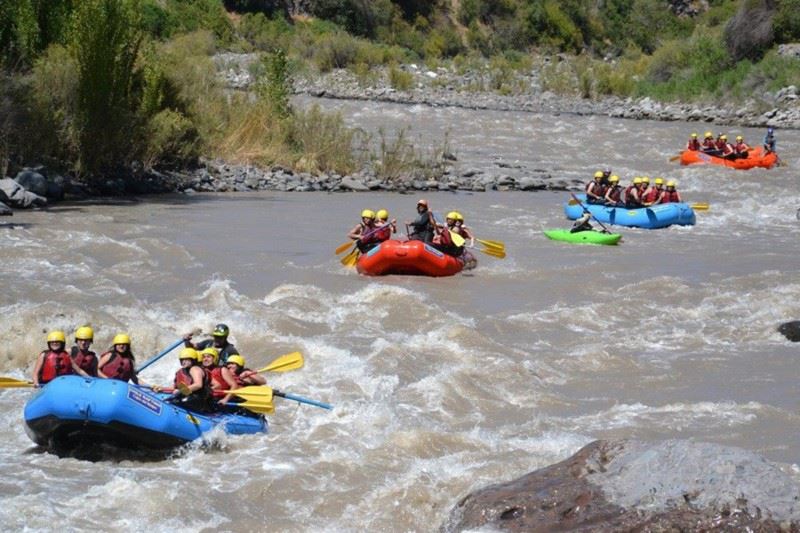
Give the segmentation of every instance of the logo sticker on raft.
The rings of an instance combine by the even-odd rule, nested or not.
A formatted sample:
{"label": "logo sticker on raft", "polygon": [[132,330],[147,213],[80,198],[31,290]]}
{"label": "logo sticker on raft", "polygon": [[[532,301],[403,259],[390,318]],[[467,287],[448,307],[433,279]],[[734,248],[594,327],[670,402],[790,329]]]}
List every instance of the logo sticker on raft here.
{"label": "logo sticker on raft", "polygon": [[444,257],[444,253],[432,247],[425,243],[424,248],[427,252],[428,252],[440,258]]}
{"label": "logo sticker on raft", "polygon": [[128,390],[127,398],[151,411],[157,415],[161,415],[161,403],[156,399],[130,386]]}

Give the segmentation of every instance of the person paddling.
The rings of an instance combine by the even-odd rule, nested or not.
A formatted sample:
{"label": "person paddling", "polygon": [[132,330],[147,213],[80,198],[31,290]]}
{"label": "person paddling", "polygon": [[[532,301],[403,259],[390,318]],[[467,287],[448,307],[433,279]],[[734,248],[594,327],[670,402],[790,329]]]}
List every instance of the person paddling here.
{"label": "person paddling", "polygon": [[184,335],[184,343],[185,347],[190,347],[198,350],[202,350],[208,347],[214,347],[219,353],[219,358],[220,364],[224,364],[231,355],[235,355],[239,353],[235,346],[228,341],[230,330],[228,326],[223,323],[219,323],[214,328],[212,332],[212,338],[201,341],[195,345],[190,341],[195,333],[188,333]]}
{"label": "person paddling", "polygon": [[417,218],[412,221],[407,221],[406,225],[414,228],[409,235],[409,240],[419,240],[428,243],[432,242],[434,234],[435,222],[432,214],[429,208],[427,200],[421,198],[417,204],[416,208],[418,214]]}
{"label": "person paddling", "polygon": [[78,374],[88,376],[87,374],[74,363],[70,356],[65,350],[66,341],[64,331],[52,331],[47,336],[47,350],[42,351],[38,356],[34,366],[32,379],[34,387],[39,387],[48,383],[57,377],[64,375]]}
{"label": "person paddling", "polygon": [[70,355],[73,362],[89,376],[96,377],[98,368],[98,359],[95,352],[91,351],[90,347],[93,341],[93,329],[88,326],[82,326],[77,329],[75,333],[75,345],[71,347]]}
{"label": "person paddling", "polygon": [[733,148],[734,153],[736,159],[745,159],[748,157],[751,147],[746,144],[742,136],[738,135],[736,138],[736,142]]}
{"label": "person paddling", "polygon": [[131,341],[129,335],[121,333],[115,336],[112,342],[112,348],[101,355],[98,364],[98,377],[104,378],[115,379],[126,382],[131,381],[138,385],[138,379],[134,371],[135,363],[135,358],[131,349]]}
{"label": "person paddling", "polygon": [[717,153],[716,144],[714,140],[713,134],[710,130],[704,133],[704,139],[701,148],[703,152],[711,155],[715,155]]}
{"label": "person paddling", "polygon": [[375,222],[376,216],[375,212],[369,209],[364,209],[361,213],[361,221],[348,233],[348,237],[356,241],[356,246],[361,253],[365,253],[379,244],[378,234]]}
{"label": "person paddling", "polygon": [[717,142],[717,147],[719,154],[719,156],[728,159],[734,159],[735,155],[733,147],[727,140],[727,135],[722,134],[719,138]]}
{"label": "person paddling", "polygon": [[[218,351],[212,347],[207,347],[199,353],[201,364],[212,392],[219,390],[231,390],[239,388],[239,384],[229,369],[225,366],[218,366]],[[223,405],[229,401],[231,396],[226,394],[224,401],[220,401]]]}
{"label": "person paddling", "polygon": [[630,209],[642,207],[641,200],[642,182],[642,178],[637,176],[633,179],[631,183],[624,191],[622,197],[622,202],[626,208]]}
{"label": "person paddling", "polygon": [[606,205],[615,207],[622,204],[621,196],[623,192],[622,188],[619,184],[619,175],[612,175],[609,179],[609,187],[604,198]]}
{"label": "person paddling", "polygon": [[[178,355],[181,367],[176,371],[173,383],[175,390],[169,401],[184,408],[199,412],[205,412],[209,410],[210,396],[210,387],[207,376],[199,363],[201,355],[193,348],[184,347]],[[190,393],[185,396],[179,389],[184,387]],[[153,390],[157,392],[161,389],[154,385]]]}
{"label": "person paddling", "polygon": [[694,131],[690,136],[689,140],[687,143],[686,150],[694,151],[698,151],[701,149],[701,145],[698,139],[698,134]]}
{"label": "person paddling", "polygon": [[376,232],[376,240],[382,242],[390,239],[392,235],[397,232],[396,219],[392,219],[389,223],[389,212],[385,209],[380,209],[376,214],[376,226],[379,228]]}
{"label": "person paddling", "polygon": [[267,382],[265,377],[246,367],[246,361],[240,354],[229,358],[227,366],[240,386],[255,385],[266,385]]}
{"label": "person paddling", "polygon": [[774,135],[774,128],[768,126],[767,131],[764,140],[763,145],[766,153],[775,152],[776,150],[776,139]]}
{"label": "person paddling", "polygon": [[683,202],[679,193],[676,189],[676,181],[671,180],[666,183],[666,189],[662,197],[661,203],[676,203]]}
{"label": "person paddling", "polygon": [[648,189],[642,197],[642,203],[646,206],[650,206],[661,202],[662,197],[664,192],[664,180],[660,177],[656,177],[654,181],[654,186]]}
{"label": "person paddling", "polygon": [[586,185],[585,190],[587,198],[587,203],[594,204],[603,204],[606,191],[606,180],[603,172],[599,170],[594,173],[594,179]]}
{"label": "person paddling", "polygon": [[582,216],[577,219],[570,230],[570,233],[576,233],[586,231],[592,231],[593,227],[589,221],[591,219],[592,215],[590,211],[584,209]]}

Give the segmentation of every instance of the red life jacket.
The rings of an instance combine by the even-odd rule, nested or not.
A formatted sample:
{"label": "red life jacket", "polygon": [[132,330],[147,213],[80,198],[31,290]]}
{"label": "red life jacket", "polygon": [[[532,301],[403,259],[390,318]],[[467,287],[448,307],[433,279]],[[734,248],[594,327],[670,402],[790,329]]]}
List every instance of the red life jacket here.
{"label": "red life jacket", "polygon": [[656,201],[661,191],[653,187],[648,189],[646,193],[642,196],[642,201],[646,203],[651,203]]}
{"label": "red life jacket", "polygon": [[390,239],[392,230],[391,224],[387,222],[385,228],[380,229],[376,231],[374,235],[376,240],[382,242]]}
{"label": "red life jacket", "polygon": [[608,193],[608,198],[613,202],[620,202],[620,198],[622,191],[622,187],[618,185],[610,187],[610,193]]}
{"label": "red life jacket", "polygon": [[727,144],[727,142],[720,139],[718,139],[715,143],[715,148],[719,150],[724,150]]}
{"label": "red life jacket", "polygon": [[173,383],[176,390],[180,384],[191,386],[194,382],[192,375],[191,377],[190,369],[193,367],[185,368],[181,367],[176,371]]}
{"label": "red life jacket", "polygon": [[[375,227],[366,226],[362,221],[361,226],[362,228],[360,241],[365,244],[375,242],[379,242],[376,235],[380,232],[374,231]],[[373,232],[368,236],[363,236],[371,232]]]}
{"label": "red life jacket", "polygon": [[679,196],[677,191],[665,191],[665,193],[662,199],[661,203],[675,203],[679,202]]}
{"label": "red life jacket", "polygon": [[624,191],[624,196],[625,202],[630,202],[634,197],[632,194],[633,189],[638,191],[637,187],[635,185],[631,184],[631,185],[627,186]]}
{"label": "red life jacket", "polygon": [[116,351],[109,351],[100,356],[102,357],[110,353],[112,354],[109,360],[100,370],[105,375],[112,379],[115,379],[126,382],[130,380],[134,377],[134,366],[132,358],[120,356]]}
{"label": "red life jacket", "polygon": [[743,142],[739,142],[735,145],[734,149],[736,153],[742,153],[748,151],[749,151],[750,147],[746,144]]}
{"label": "red life jacket", "polygon": [[73,346],[71,352],[71,358],[75,364],[89,375],[95,377],[97,376],[97,369],[98,359],[94,351],[82,352],[80,351],[77,346]]}
{"label": "red life jacket", "polygon": [[39,373],[38,379],[40,384],[45,384],[59,376],[73,374],[72,361],[69,355],[66,351],[56,352],[49,350],[41,353],[44,354],[44,361]]}
{"label": "red life jacket", "polygon": [[708,138],[703,141],[702,147],[705,149],[709,149],[711,150],[716,149],[716,145],[715,141],[711,138]]}
{"label": "red life jacket", "polygon": [[596,181],[592,181],[587,184],[585,188],[585,193],[589,194],[591,188],[591,193],[600,197],[600,198],[604,197],[606,190],[606,186],[601,182]]}
{"label": "red life jacket", "polygon": [[690,139],[688,143],[687,144],[687,150],[697,151],[700,150],[701,145],[698,139]]}
{"label": "red life jacket", "polygon": [[[218,389],[227,390],[229,387],[228,383],[225,381],[222,375],[222,367],[212,367],[214,368],[202,367],[206,375],[206,379],[212,389]],[[218,386],[214,386],[216,382]]]}

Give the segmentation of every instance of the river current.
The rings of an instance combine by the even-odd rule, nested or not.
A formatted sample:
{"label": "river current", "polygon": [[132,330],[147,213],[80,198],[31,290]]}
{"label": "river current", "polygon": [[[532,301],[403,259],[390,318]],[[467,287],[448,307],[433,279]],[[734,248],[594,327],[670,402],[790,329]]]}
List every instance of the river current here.
{"label": "river current", "polygon": [[[0,305],[5,341],[0,348],[1,374],[27,379],[47,330],[94,326],[97,350],[104,350],[116,332],[129,332],[140,364],[196,326],[208,333],[218,321],[230,325],[231,338],[254,369],[294,349],[305,354],[305,369],[267,376],[273,387],[334,404],[333,412],[277,399],[269,435],[230,437],[214,434],[212,450],[191,447],[163,461],[139,461],[126,458],[91,462],[44,453],[34,447],[22,428],[22,409],[30,389],[1,390],[0,515],[5,530],[162,530],[166,528],[235,531],[434,531],[468,491],[562,460],[593,439],[608,437],[689,438],[745,447],[798,472],[797,349],[775,331],[780,322],[800,318],[797,256],[800,251],[796,173],[800,151],[794,132],[778,131],[779,152],[788,166],[745,172],[716,167],[682,167],[668,161],[699,125],[340,101],[316,101],[369,131],[408,126],[419,144],[436,144],[446,134],[462,168],[487,168],[501,160],[519,171],[544,168],[556,177],[586,177],[607,164],[625,181],[638,174],[676,179],[686,202],[710,202],[710,210],[697,213],[697,226],[657,230],[621,229],[625,241],[618,247],[578,246],[546,240],[541,229],[569,226],[562,213],[566,193],[425,193],[434,211],[460,210],[480,238],[505,241],[509,257],[503,260],[480,254],[478,269],[452,278],[364,277],[342,267],[333,253],[364,208],[387,208],[401,223],[413,217],[417,196],[393,194],[258,193],[152,197],[129,201],[59,204],[45,211],[18,212],[0,225]],[[167,384],[179,363],[172,353],[142,373],[147,382]],[[764,131],[728,127],[756,145]]]}

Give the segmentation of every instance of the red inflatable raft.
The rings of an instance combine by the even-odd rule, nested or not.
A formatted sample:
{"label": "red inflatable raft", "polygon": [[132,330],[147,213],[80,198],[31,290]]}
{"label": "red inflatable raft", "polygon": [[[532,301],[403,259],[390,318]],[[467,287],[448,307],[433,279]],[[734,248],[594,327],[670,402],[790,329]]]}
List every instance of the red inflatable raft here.
{"label": "red inflatable raft", "polygon": [[776,164],[778,160],[778,155],[774,152],[764,153],[763,147],[754,147],[749,153],[747,158],[731,160],[718,157],[707,154],[700,151],[686,150],[682,152],[680,159],[681,165],[704,164],[713,164],[725,166],[737,169],[749,169],[757,167],[770,168]]}
{"label": "red inflatable raft", "polygon": [[450,276],[460,272],[464,266],[461,260],[446,254],[420,241],[409,241],[387,240],[372,249],[359,257],[356,266],[359,273],[367,275],[388,275],[392,274],[413,275],[422,275],[435,277]]}

